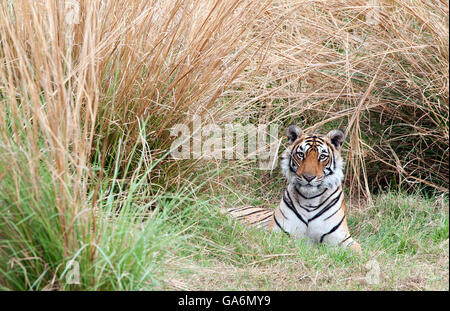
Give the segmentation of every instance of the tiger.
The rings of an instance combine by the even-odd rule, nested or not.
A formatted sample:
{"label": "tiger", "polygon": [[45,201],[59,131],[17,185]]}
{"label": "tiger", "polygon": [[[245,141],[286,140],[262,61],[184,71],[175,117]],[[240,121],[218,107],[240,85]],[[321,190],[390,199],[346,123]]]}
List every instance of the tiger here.
{"label": "tiger", "polygon": [[344,164],[341,155],[341,151],[345,138],[344,133],[339,129],[332,130],[326,135],[315,133],[305,133],[298,125],[290,125],[286,131],[289,145],[282,154],[281,167],[282,172],[287,181],[287,186],[284,190],[279,206],[275,209],[262,207],[241,207],[229,209],[229,213],[236,218],[243,220],[247,224],[272,231],[281,232],[299,239],[305,239],[309,242],[347,247],[361,255],[361,247],[352,237],[349,231],[347,223],[347,212],[342,185],[344,177]]}

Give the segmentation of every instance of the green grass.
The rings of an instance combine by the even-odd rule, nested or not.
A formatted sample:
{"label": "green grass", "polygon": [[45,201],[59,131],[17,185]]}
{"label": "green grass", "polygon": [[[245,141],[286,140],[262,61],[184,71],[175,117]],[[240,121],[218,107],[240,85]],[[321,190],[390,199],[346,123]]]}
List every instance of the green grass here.
{"label": "green grass", "polygon": [[[158,161],[152,162],[149,167],[144,166],[145,150],[140,150],[140,156],[132,178],[122,178],[117,165],[113,173],[103,179],[98,195],[98,204],[95,208],[93,202],[87,202],[87,206],[77,209],[76,201],[71,202],[66,210],[58,200],[63,196],[58,191],[46,162],[42,161],[39,170],[38,189],[33,188],[33,180],[30,176],[28,165],[23,165],[23,171],[16,171],[12,174],[3,174],[0,184],[0,288],[4,290],[131,290],[150,289],[163,284],[165,262],[184,245],[186,238],[186,230],[194,224],[187,222],[183,224],[177,219],[183,214],[177,212],[187,210],[193,205],[192,193],[196,190],[184,188],[173,194],[166,192],[153,195],[154,186],[148,183],[149,177]],[[0,173],[8,172],[8,163],[0,155]],[[90,186],[88,197],[92,199],[95,188]],[[71,199],[71,189],[67,188],[67,196]],[[27,162],[19,157],[18,162]],[[79,272],[79,278],[72,277]],[[121,157],[118,153],[116,164]],[[39,192],[39,200],[34,192]],[[76,262],[75,268],[70,262]]]}
{"label": "green grass", "polygon": [[[100,190],[96,228],[83,228],[83,223],[66,214],[66,219],[73,220],[75,237],[69,246],[64,239],[55,204],[51,177],[42,174],[41,194],[45,199],[39,202],[33,201],[26,194],[27,184],[18,187],[24,190],[20,204],[2,194],[0,231],[1,235],[0,277],[2,289],[37,290],[43,289],[74,290],[152,290],[156,289],[225,290],[431,290],[448,290],[448,242],[449,232],[448,197],[438,196],[426,198],[419,194],[408,194],[391,192],[377,196],[373,206],[350,206],[349,228],[364,250],[361,257],[347,250],[321,245],[314,245],[279,234],[247,227],[224,214],[221,208],[228,207],[239,198],[241,203],[277,205],[284,182],[274,171],[272,179],[263,182],[266,173],[247,171],[252,180],[244,173],[240,182],[231,177],[223,181],[225,171],[221,168],[206,170],[187,177],[190,182],[173,192],[167,191],[154,195],[146,175],[152,172],[149,168],[128,181],[113,175],[105,179]],[[72,260],[77,260],[80,270],[80,284],[67,284],[67,278],[71,268],[66,265]],[[380,269],[379,281],[374,284],[367,280],[370,270],[368,263],[375,260]],[[208,191],[208,183],[227,185],[228,191]],[[5,178],[1,186],[9,185]]]}
{"label": "green grass", "polygon": [[[363,257],[358,256],[349,251],[321,245],[311,245],[302,241],[292,239],[282,234],[273,234],[245,227],[207,207],[198,226],[193,229],[194,234],[185,256],[190,259],[184,265],[191,267],[184,277],[174,270],[163,288],[175,288],[181,283],[190,289],[205,290],[249,290],[345,290],[378,289],[382,290],[429,289],[448,290],[448,218],[447,199],[440,205],[429,199],[425,199],[418,195],[390,194],[378,197],[373,207],[357,210],[353,208],[349,223],[350,229],[363,248]],[[380,280],[378,284],[370,284],[365,280],[369,272],[366,266],[373,259],[380,265]]]}

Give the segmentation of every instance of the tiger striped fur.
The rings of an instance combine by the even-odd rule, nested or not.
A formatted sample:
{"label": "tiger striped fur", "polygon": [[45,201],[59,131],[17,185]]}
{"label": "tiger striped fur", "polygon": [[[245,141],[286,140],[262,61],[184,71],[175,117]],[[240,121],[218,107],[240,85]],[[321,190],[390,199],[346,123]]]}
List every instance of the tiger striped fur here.
{"label": "tiger striped fur", "polygon": [[305,238],[312,242],[349,247],[354,251],[361,252],[360,246],[350,235],[347,224],[347,213],[342,185],[343,175],[343,161],[340,153],[344,138],[343,132],[339,130],[334,130],[325,135],[316,133],[306,134],[297,125],[290,125],[287,130],[287,135],[290,145],[282,154],[281,169],[288,182],[279,206],[275,209],[256,207],[245,207],[230,209],[231,215],[251,225],[276,231],[280,231],[297,238]]}

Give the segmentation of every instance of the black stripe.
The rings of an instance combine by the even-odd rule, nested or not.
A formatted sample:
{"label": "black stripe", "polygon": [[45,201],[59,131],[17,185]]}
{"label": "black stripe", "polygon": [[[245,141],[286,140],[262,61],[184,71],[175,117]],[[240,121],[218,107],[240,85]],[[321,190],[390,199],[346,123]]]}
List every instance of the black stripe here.
{"label": "black stripe", "polygon": [[289,188],[287,188],[286,191],[285,191],[288,197],[288,199],[289,199],[293,210],[296,214],[298,218],[302,221],[308,226],[308,222],[302,218],[302,217],[299,213],[295,206],[295,204],[290,195]]}
{"label": "black stripe", "polygon": [[341,245],[350,238],[351,238],[351,235],[348,236],[348,237],[341,241],[338,245]]}
{"label": "black stripe", "polygon": [[283,199],[284,203],[288,206],[288,208],[292,210],[299,219],[300,220],[307,226],[308,226],[307,220],[306,222],[298,212],[293,204],[293,202],[289,194],[288,189],[286,189],[285,193],[287,193],[288,198],[290,201],[290,203],[288,203],[285,196],[283,194]]}
{"label": "black stripe", "polygon": [[297,164],[294,158],[293,159],[293,155],[297,147],[293,147],[295,148],[292,148],[290,155],[289,164],[290,171],[294,173],[295,174],[297,173],[292,166],[292,163],[294,159],[295,165],[297,165]]}
{"label": "black stripe", "polygon": [[315,219],[322,215],[324,213],[328,210],[338,202],[342,194],[342,191],[341,191],[338,196],[334,199],[325,207],[319,212],[310,219],[308,221],[310,222]]}
{"label": "black stripe", "polygon": [[231,213],[238,210],[246,210],[252,208],[256,208],[255,206],[252,206],[248,207],[243,207],[245,208],[239,207],[231,209],[228,210],[229,213]]}
{"label": "black stripe", "polygon": [[283,232],[289,236],[289,233],[282,228],[282,227],[277,220],[275,216],[275,214],[273,215],[274,219],[274,220],[276,224]]}
{"label": "black stripe", "polygon": [[305,211],[310,212],[314,211],[316,209],[310,209],[305,207],[300,204],[299,203],[300,208],[304,209]]}
{"label": "black stripe", "polygon": [[285,219],[287,219],[287,218],[284,213],[283,213],[281,208],[279,208],[280,212]]}
{"label": "black stripe", "polygon": [[268,224],[269,221],[270,223],[270,219],[266,220],[265,222],[257,224],[257,225],[254,226],[259,229],[262,228],[266,229]]}
{"label": "black stripe", "polygon": [[268,217],[261,221],[261,225],[262,223],[266,223],[270,222],[270,217],[274,215],[272,214],[268,216]]}
{"label": "black stripe", "polygon": [[326,159],[327,161],[327,162],[325,166],[325,169],[327,169],[331,170],[331,168],[333,160],[331,155]]}
{"label": "black stripe", "polygon": [[334,195],[339,189],[339,187],[337,187],[337,189],[328,197],[321,203],[316,207],[311,207],[311,211],[313,211],[321,207],[324,203],[328,201],[328,199]]}
{"label": "black stripe", "polygon": [[327,188],[321,193],[312,197],[307,197],[302,194],[297,188],[298,187],[294,187],[296,191],[302,198],[307,199],[311,199],[316,198],[322,195],[328,190]]}
{"label": "black stripe", "polygon": [[325,236],[332,233],[333,232],[339,228],[339,227],[342,223],[346,216],[345,214],[344,216],[338,224],[332,228],[329,232],[322,235],[320,239],[320,243],[322,243]]}
{"label": "black stripe", "polygon": [[313,139],[313,143],[315,143],[317,145],[323,145],[324,141],[320,138],[318,137],[314,138]]}
{"label": "black stripe", "polygon": [[251,223],[248,224],[252,225],[258,222],[263,222],[267,219],[273,215],[273,213],[270,214],[270,215],[262,219],[257,220]]}
{"label": "black stripe", "polygon": [[342,203],[338,209],[336,209],[336,211],[329,216],[324,219],[325,221],[332,217],[334,215],[341,209],[342,205]]}
{"label": "black stripe", "polygon": [[[262,209],[252,212],[249,213],[244,215],[237,216],[236,218],[240,219],[241,218],[251,215],[262,212],[267,212],[267,210],[263,209]],[[270,210],[269,211],[270,213]]]}
{"label": "black stripe", "polygon": [[297,152],[296,151],[298,147],[298,145],[294,147],[293,147],[290,154],[291,156],[292,159],[293,154]]}
{"label": "black stripe", "polygon": [[291,155],[290,159],[289,166],[290,171],[294,173],[295,175],[297,173],[292,166],[292,163],[293,159]]}

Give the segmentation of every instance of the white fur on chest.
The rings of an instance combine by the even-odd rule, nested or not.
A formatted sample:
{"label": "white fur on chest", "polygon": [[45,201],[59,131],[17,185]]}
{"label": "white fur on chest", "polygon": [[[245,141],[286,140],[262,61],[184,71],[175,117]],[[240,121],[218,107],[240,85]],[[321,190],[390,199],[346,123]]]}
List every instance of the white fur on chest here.
{"label": "white fur on chest", "polygon": [[283,226],[287,232],[299,238],[307,238],[315,242],[320,242],[321,237],[332,229],[338,219],[343,214],[339,212],[344,197],[340,185],[337,185],[332,188],[316,188],[311,190],[307,187],[296,188],[293,184],[289,184],[284,194],[280,204],[281,214],[287,217],[283,219]]}

